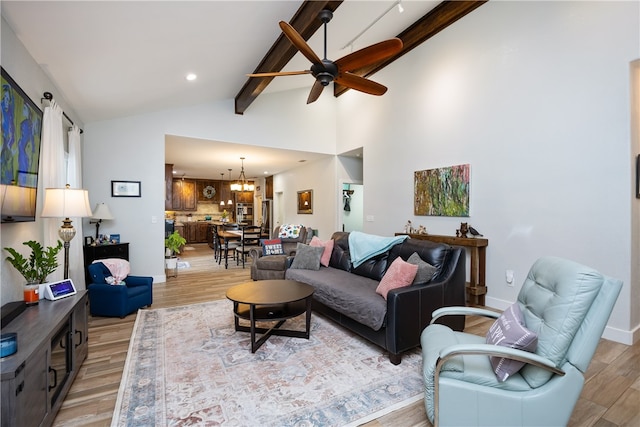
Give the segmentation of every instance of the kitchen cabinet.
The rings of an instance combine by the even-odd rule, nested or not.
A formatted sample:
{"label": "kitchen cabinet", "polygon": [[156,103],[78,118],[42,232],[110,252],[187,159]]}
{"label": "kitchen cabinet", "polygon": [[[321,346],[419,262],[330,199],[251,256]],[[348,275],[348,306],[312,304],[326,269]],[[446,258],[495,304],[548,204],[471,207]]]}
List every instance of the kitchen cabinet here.
{"label": "kitchen cabinet", "polygon": [[172,183],[172,210],[183,211],[197,211],[196,185],[196,181],[189,179],[174,179]]}
{"label": "kitchen cabinet", "polygon": [[18,348],[16,353],[2,360],[1,369],[1,384],[2,404],[0,417],[2,426],[51,426],[88,352],[88,338],[86,332],[88,328],[87,314],[88,296],[87,292],[83,290],[74,295],[57,301],[42,300],[36,305],[28,308],[2,329],[4,333],[15,332],[18,337]]}
{"label": "kitchen cabinet", "polygon": [[265,192],[264,194],[266,199],[272,200],[273,198],[273,176],[269,176],[265,178]]}
{"label": "kitchen cabinet", "polygon": [[187,241],[187,243],[207,243],[208,231],[210,223],[203,221],[199,221],[197,222],[190,222],[184,223],[185,231],[185,238]]}
{"label": "kitchen cabinet", "polygon": [[236,192],[236,203],[250,204],[252,205],[254,201],[254,192],[252,191],[245,191],[241,192]]}
{"label": "kitchen cabinet", "polygon": [[220,199],[220,181],[214,180],[208,180],[198,179],[196,182],[197,202],[206,202],[219,203]]}
{"label": "kitchen cabinet", "polygon": [[173,180],[173,164],[165,164],[165,210],[172,210],[172,202],[173,184],[172,186]]}
{"label": "kitchen cabinet", "polygon": [[184,238],[185,239],[187,238],[187,234],[186,233],[184,224],[180,223],[176,223],[175,226],[174,230],[178,232],[178,234]]}

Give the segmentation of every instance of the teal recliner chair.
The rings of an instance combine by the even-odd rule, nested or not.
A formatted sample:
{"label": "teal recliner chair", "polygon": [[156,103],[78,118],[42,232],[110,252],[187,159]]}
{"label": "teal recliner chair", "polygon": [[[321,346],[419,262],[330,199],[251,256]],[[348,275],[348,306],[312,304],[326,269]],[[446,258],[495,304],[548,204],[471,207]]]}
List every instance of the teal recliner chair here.
{"label": "teal recliner chair", "polygon": [[[525,328],[538,334],[537,348],[534,353],[502,346],[487,344],[485,337],[454,331],[443,325],[433,323],[440,317],[451,314],[480,315],[497,318],[501,315],[484,309],[466,307],[446,307],[435,311],[430,325],[422,332],[421,339],[425,388],[425,404],[429,420],[436,426],[563,426],[567,424],[583,387],[585,372],[592,358],[622,286],[622,281],[609,278],[588,267],[560,258],[544,257],[534,263],[517,298],[517,304],[523,316]],[[500,383],[490,362],[490,356],[525,362],[524,367]]]}

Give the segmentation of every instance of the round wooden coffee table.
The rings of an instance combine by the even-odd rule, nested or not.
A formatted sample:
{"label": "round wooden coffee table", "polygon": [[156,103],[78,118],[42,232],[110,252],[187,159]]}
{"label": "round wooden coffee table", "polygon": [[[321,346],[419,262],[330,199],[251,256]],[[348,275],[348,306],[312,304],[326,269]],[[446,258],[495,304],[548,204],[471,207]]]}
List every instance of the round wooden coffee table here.
{"label": "round wooden coffee table", "polygon": [[[236,331],[251,332],[251,350],[253,354],[271,335],[295,337],[308,339],[310,335],[311,303],[314,288],[307,284],[291,280],[261,280],[239,284],[228,289],[226,297],[234,303],[234,323]],[[286,320],[303,314],[306,313],[306,331],[300,331],[280,329]],[[261,321],[278,321],[272,328],[257,327],[255,323]],[[240,319],[249,320],[249,326],[239,324]],[[256,341],[256,333],[264,334]]]}

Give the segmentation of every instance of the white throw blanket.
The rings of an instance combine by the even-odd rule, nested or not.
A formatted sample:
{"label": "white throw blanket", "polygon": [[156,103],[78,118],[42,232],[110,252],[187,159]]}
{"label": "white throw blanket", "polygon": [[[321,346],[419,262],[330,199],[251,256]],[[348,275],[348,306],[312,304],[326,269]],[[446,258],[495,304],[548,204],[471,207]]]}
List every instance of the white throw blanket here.
{"label": "white throw blanket", "polygon": [[349,249],[351,258],[354,268],[358,266],[368,259],[385,252],[395,245],[404,241],[408,236],[406,235],[390,237],[380,236],[354,231],[349,233]]}

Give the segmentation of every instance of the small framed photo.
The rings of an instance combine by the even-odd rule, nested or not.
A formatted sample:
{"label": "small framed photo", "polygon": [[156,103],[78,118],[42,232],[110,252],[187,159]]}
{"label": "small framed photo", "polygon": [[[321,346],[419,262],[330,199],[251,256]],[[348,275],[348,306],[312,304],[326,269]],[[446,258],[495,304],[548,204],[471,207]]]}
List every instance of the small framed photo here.
{"label": "small framed photo", "polygon": [[111,181],[111,197],[141,197],[141,181]]}
{"label": "small framed photo", "polygon": [[313,209],[312,200],[313,190],[305,190],[297,192],[297,214],[313,214]]}

